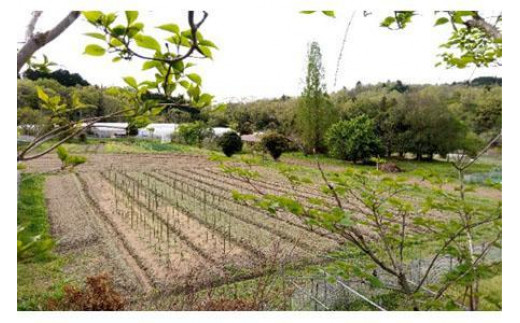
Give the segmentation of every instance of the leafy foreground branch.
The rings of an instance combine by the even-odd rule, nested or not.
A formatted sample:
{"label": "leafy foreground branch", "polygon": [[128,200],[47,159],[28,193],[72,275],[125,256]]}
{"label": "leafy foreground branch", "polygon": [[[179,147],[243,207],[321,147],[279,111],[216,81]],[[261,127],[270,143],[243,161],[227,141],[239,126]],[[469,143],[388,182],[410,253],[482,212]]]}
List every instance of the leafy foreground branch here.
{"label": "leafy foreground branch", "polygon": [[[143,70],[155,69],[156,73],[153,79],[138,83],[134,77],[128,76],[123,78],[130,88],[131,93],[127,95],[128,105],[114,112],[96,117],[74,120],[75,113],[98,107],[82,104],[75,93],[70,99],[71,103],[67,104],[67,99],[59,96],[50,96],[41,89],[37,90],[40,106],[46,118],[33,129],[37,134],[16,156],[19,162],[38,158],[52,151],[63,143],[93,127],[95,123],[122,115],[128,122],[128,133],[145,126],[150,123],[150,118],[159,114],[167,106],[149,98],[151,93],[170,99],[178,86],[184,89],[190,99],[189,106],[181,106],[198,110],[211,104],[213,95],[201,92],[202,77],[195,73],[191,73],[187,70],[196,64],[184,61],[190,58],[212,58],[212,49],[218,48],[212,41],[203,38],[200,29],[208,16],[204,11],[201,20],[196,21],[194,10],[187,13],[189,29],[181,31],[177,24],[169,23],[157,27],[168,34],[164,47],[153,37],[143,33],[145,25],[138,21],[139,13],[135,11],[124,11],[124,21],[119,21],[117,13],[104,13],[100,11],[86,11],[82,13],[86,20],[101,32],[90,32],[85,35],[103,42],[103,47],[96,44],[90,44],[85,47],[85,54],[93,56],[102,56],[108,53],[114,55],[113,62],[137,58],[144,60]],[[55,36],[52,31],[33,35],[34,27],[41,13],[35,12],[28,28],[28,43],[18,52],[18,71],[29,62],[34,52],[56,37],[76,19],[80,13],[75,11],[70,13],[64,21],[68,23],[56,26],[61,31]],[[43,143],[58,138],[56,143],[41,152],[37,150]],[[35,65],[48,72],[50,64],[45,56],[44,63]],[[198,52],[202,57],[193,57]],[[141,49],[145,51],[152,54],[141,53]],[[37,41],[43,37],[45,41]]]}
{"label": "leafy foreground branch", "polygon": [[[279,212],[288,212],[303,218],[309,226],[322,228],[337,236],[345,248],[330,255],[338,261],[326,269],[329,273],[347,279],[357,276],[379,291],[400,295],[403,301],[399,308],[416,310],[439,309],[459,309],[478,310],[482,299],[487,297],[479,291],[480,282],[501,274],[501,260],[489,256],[501,248],[501,201],[494,205],[478,205],[467,200],[464,193],[472,191],[473,187],[465,185],[461,175],[459,191],[453,192],[444,189],[445,180],[430,174],[425,178],[433,185],[432,194],[422,201],[413,199],[413,193],[418,190],[418,186],[407,183],[404,178],[387,175],[378,171],[348,169],[342,172],[326,172],[318,161],[317,167],[321,177],[323,196],[307,198],[297,193],[297,188],[309,181],[297,176],[297,167],[283,168],[281,174],[292,184],[292,193],[281,195],[270,194],[257,187],[255,180],[258,176],[251,160],[245,160],[246,167],[222,164],[224,170],[254,187],[257,194],[243,194],[236,191],[232,193],[236,200],[264,208],[275,214]],[[354,261],[348,247],[353,247],[361,253],[362,257]],[[454,260],[455,266],[448,268],[443,264],[448,259]],[[462,173],[468,168],[455,164]]]}

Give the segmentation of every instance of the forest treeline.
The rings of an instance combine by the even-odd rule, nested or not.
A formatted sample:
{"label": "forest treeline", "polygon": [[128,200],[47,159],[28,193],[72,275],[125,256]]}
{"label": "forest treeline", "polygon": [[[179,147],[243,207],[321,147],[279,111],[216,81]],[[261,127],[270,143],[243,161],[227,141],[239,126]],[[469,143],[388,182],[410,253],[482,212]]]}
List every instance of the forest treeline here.
{"label": "forest treeline", "polygon": [[[199,114],[168,107],[158,116],[154,117],[154,122],[188,123],[199,122],[211,127],[231,127],[241,134],[250,134],[256,132],[274,132],[284,136],[308,153],[312,153],[313,149],[343,159],[365,159],[372,156],[413,153],[418,158],[430,159],[436,154],[442,155],[460,149],[468,151],[476,150],[501,129],[502,107],[502,95],[501,78],[481,77],[470,82],[436,85],[404,84],[400,81],[366,85],[359,82],[351,89],[344,88],[334,93],[324,93],[323,98],[327,107],[324,113],[330,117],[318,132],[321,146],[305,149],[305,140],[298,122],[298,116],[303,98],[283,96],[275,99],[264,99],[247,102],[228,103],[226,107],[202,109]],[[45,112],[40,109],[36,88],[40,87],[50,94],[60,95],[67,102],[72,102],[73,93],[85,104],[92,105],[92,109],[70,112],[68,116],[71,120],[94,116],[101,116],[121,109],[130,102],[131,96],[127,89],[119,87],[103,87],[88,85],[63,86],[57,79],[39,78],[18,80],[17,102],[18,106],[18,124],[36,124],[46,117]],[[363,151],[355,158],[339,150],[349,144],[348,138],[355,138],[357,144]],[[311,107],[308,120],[318,111]],[[106,121],[125,121],[123,116]],[[176,102],[184,102],[182,97],[177,97]]]}

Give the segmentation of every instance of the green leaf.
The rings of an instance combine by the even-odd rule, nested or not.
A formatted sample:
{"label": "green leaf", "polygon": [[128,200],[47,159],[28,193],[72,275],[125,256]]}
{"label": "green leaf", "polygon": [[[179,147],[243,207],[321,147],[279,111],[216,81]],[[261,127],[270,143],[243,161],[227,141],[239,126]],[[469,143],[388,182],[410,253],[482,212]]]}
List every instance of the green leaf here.
{"label": "green leaf", "polygon": [[335,12],[333,11],[322,11],[323,14],[327,16],[335,18]]}
{"label": "green leaf", "polygon": [[203,107],[209,105],[210,105],[213,98],[213,96],[209,94],[205,93],[199,97],[198,103],[197,101],[198,105],[198,106]]}
{"label": "green leaf", "polygon": [[100,11],[84,11],[82,12],[84,16],[89,22],[93,23],[97,22],[102,15],[102,12]]}
{"label": "green leaf", "polygon": [[301,14],[311,14],[315,13],[315,11],[300,11]]}
{"label": "green leaf", "polygon": [[172,64],[174,65],[172,65],[175,70],[181,73],[184,71],[184,65],[183,61],[177,61]]}
{"label": "green leaf", "polygon": [[128,76],[126,77],[124,77],[123,80],[130,86],[135,89],[138,89],[138,85],[134,77]]}
{"label": "green leaf", "polygon": [[199,48],[204,56],[205,56],[211,59],[212,57],[213,59],[211,51],[208,47],[204,46],[199,46]]}
{"label": "green leaf", "polygon": [[124,45],[119,39],[112,37],[110,41],[110,44],[113,46],[118,47]]}
{"label": "green leaf", "polygon": [[396,17],[389,16],[385,18],[381,24],[382,27],[388,27],[393,23],[394,23],[396,19],[394,18]]}
{"label": "green leaf", "polygon": [[183,80],[178,83],[186,89],[189,89],[190,85],[190,83],[184,80]]}
{"label": "green leaf", "polygon": [[192,81],[198,85],[201,85],[202,80],[200,76],[199,75],[195,73],[190,73],[192,74],[188,74],[187,77]]}
{"label": "green leaf", "polygon": [[146,70],[157,67],[158,63],[159,65],[160,63],[156,61],[147,61],[143,63],[143,65],[142,70]]}
{"label": "green leaf", "polygon": [[171,32],[177,34],[179,34],[180,30],[178,25],[176,24],[165,24],[157,27],[156,28]]}
{"label": "green leaf", "polygon": [[154,50],[160,52],[161,50],[160,44],[158,43],[156,39],[150,36],[142,35],[136,35],[134,38],[136,42],[136,44],[140,47]]}
{"label": "green leaf", "polygon": [[38,98],[42,101],[46,103],[49,101],[49,97],[48,96],[40,87],[36,87]]}
{"label": "green leaf", "polygon": [[182,36],[180,38],[180,45],[184,47],[191,47],[191,43],[189,39],[189,38]]}
{"label": "green leaf", "polygon": [[219,48],[212,42],[208,40],[204,39],[203,40],[199,40],[199,45],[205,46],[217,49]]}
{"label": "green leaf", "polygon": [[116,36],[120,36],[125,34],[126,30],[126,27],[122,25],[118,25],[112,29],[112,33]]}
{"label": "green leaf", "polygon": [[197,86],[191,86],[189,90],[187,92],[188,94],[192,99],[196,101],[198,98],[200,94],[200,88]]}
{"label": "green leaf", "polygon": [[107,27],[115,21],[117,17],[115,13],[108,13],[110,14],[103,15],[101,18],[102,24],[106,27]]}
{"label": "green leaf", "polygon": [[128,23],[129,26],[136,20],[139,14],[138,11],[125,11],[125,13]]}
{"label": "green leaf", "polygon": [[103,56],[105,53],[105,49],[102,47],[98,45],[94,44],[89,44],[91,45],[87,45],[85,48],[84,54],[95,56]]}
{"label": "green leaf", "polygon": [[445,17],[442,17],[438,19],[437,20],[434,26],[437,26],[442,25],[449,22],[449,19]]}
{"label": "green leaf", "polygon": [[106,36],[104,34],[93,32],[89,32],[91,33],[85,33],[84,35],[98,39],[105,41],[106,40]]}

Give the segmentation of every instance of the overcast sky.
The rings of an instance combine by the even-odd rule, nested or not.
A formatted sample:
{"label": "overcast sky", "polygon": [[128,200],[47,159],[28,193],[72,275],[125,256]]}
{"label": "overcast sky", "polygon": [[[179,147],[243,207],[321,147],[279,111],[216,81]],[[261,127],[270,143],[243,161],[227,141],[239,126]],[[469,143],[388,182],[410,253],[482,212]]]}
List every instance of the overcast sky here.
{"label": "overcast sky", "polygon": [[[473,67],[460,70],[434,66],[440,52],[438,45],[449,38],[450,30],[448,26],[432,27],[436,17],[431,13],[421,13],[405,31],[392,31],[378,26],[387,12],[376,12],[365,18],[361,10],[356,12],[351,25],[343,57],[340,64],[337,85],[333,86],[338,56],[347,24],[353,12],[341,11],[336,12],[337,18],[332,19],[322,15],[305,15],[286,10],[256,11],[247,12],[241,11],[218,10],[211,11],[201,30],[205,38],[210,39],[219,46],[219,50],[214,52],[214,60],[195,60],[198,66],[193,70],[203,77],[203,90],[216,96],[216,101],[279,97],[283,94],[293,96],[299,94],[303,85],[305,61],[308,42],[318,41],[322,51],[328,91],[336,90],[344,86],[351,88],[358,80],[365,84],[398,79],[406,83],[439,83],[466,80],[472,75]],[[98,41],[82,35],[95,29],[81,17],[62,35],[37,53],[37,58],[44,54],[63,68],[79,73],[92,84],[108,85],[124,85],[121,78],[131,74],[141,81],[151,74],[141,71],[142,61],[112,63],[108,56],[98,57],[83,55],[85,45]],[[145,33],[165,39],[168,34],[152,27],[173,22],[187,30],[186,11],[174,12],[141,12],[139,20],[145,23]],[[63,18],[66,12],[44,12],[37,26],[37,30],[46,30]],[[18,12],[17,40],[24,41],[26,26],[30,18],[30,12]],[[473,78],[483,75],[501,76],[500,67],[476,69]]]}

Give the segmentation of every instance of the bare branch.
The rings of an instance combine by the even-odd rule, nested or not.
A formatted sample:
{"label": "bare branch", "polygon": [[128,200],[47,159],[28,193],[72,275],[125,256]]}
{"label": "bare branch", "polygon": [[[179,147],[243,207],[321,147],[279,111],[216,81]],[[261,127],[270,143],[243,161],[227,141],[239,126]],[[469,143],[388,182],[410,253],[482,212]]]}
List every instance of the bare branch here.
{"label": "bare branch", "polygon": [[28,41],[34,36],[34,32],[36,24],[40,17],[42,13],[42,11],[34,11],[31,13],[32,17],[27,27],[26,34],[26,41]]}
{"label": "bare branch", "polygon": [[62,33],[79,17],[80,13],[79,11],[72,11],[61,21],[53,28],[47,31],[34,34],[24,45],[18,52],[17,57],[17,73],[19,73],[22,68],[26,63],[33,55],[36,51],[52,41]]}
{"label": "bare branch", "polygon": [[333,185],[328,181],[324,172],[318,159],[316,159],[317,165],[318,168],[321,174],[321,176],[323,180],[329,189],[330,189],[337,204],[340,209],[343,209],[343,206],[341,201]]}

